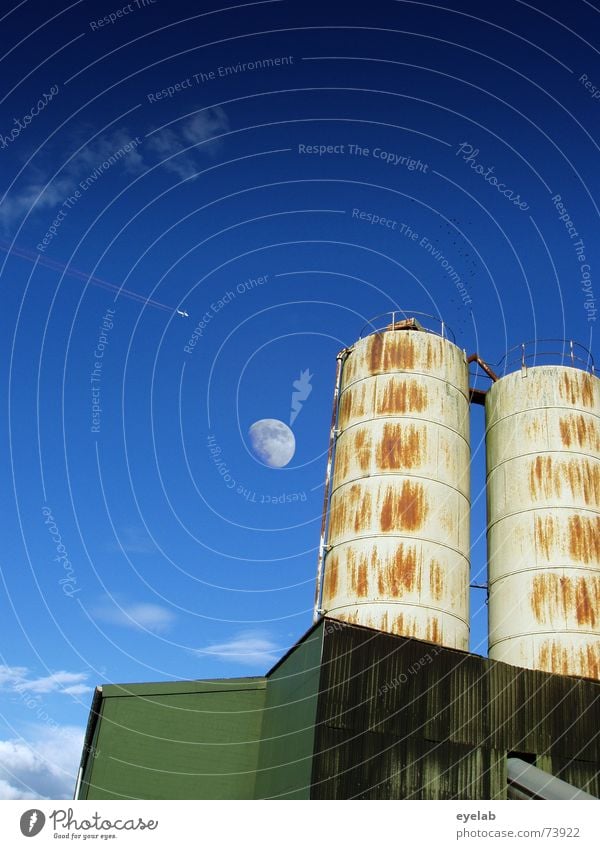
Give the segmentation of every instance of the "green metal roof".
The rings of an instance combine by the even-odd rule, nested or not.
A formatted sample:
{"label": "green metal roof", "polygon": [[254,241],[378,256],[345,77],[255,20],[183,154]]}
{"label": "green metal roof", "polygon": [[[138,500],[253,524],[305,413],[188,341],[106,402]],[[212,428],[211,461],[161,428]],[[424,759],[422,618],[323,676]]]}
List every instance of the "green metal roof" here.
{"label": "green metal roof", "polygon": [[149,696],[153,695],[162,696],[189,693],[205,693],[230,692],[235,690],[264,689],[268,680],[264,677],[245,677],[241,678],[191,680],[187,681],[177,681],[102,685],[102,698],[108,698],[134,696]]}

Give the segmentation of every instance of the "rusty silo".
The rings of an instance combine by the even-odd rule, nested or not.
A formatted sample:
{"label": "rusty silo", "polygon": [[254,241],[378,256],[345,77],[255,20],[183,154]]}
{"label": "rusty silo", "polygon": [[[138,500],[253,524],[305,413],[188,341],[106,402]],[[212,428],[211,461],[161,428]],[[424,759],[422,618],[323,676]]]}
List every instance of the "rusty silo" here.
{"label": "rusty silo", "polygon": [[380,330],[364,337],[338,357],[338,413],[333,422],[335,451],[329,504],[327,541],[323,549],[324,561],[322,602],[317,588],[317,611],[347,622],[467,650],[469,633],[468,595],[469,591],[470,464],[468,367],[464,352],[447,339],[443,325],[441,335],[424,329],[414,318],[398,322],[394,314]]}
{"label": "rusty silo", "polygon": [[600,382],[594,374],[576,367],[574,356],[572,366],[545,365],[528,368],[524,357],[521,370],[499,379],[487,393],[486,404],[489,592],[489,657],[525,668],[600,679]]}

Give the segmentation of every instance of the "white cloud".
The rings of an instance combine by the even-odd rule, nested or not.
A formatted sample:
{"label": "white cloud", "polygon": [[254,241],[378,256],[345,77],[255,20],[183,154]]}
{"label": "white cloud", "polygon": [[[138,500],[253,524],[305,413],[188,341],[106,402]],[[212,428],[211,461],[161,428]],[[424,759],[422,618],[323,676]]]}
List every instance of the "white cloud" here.
{"label": "white cloud", "polygon": [[[67,692],[73,689],[73,685],[77,684],[81,688],[80,682],[87,680],[87,674],[83,673],[71,673],[64,671],[59,671],[48,676],[36,679],[28,679],[26,689],[31,692],[40,693],[49,693],[57,691]],[[91,687],[85,687],[83,691],[90,691]],[[63,685],[70,685],[66,687]]]}
{"label": "white cloud", "polygon": [[[100,136],[82,150],[75,160],[75,167],[79,176],[83,176],[84,172],[91,173],[102,164],[134,141],[134,137],[125,129],[120,129],[111,133]],[[120,156],[118,166],[131,173],[139,173],[146,170],[146,164],[140,151],[141,145],[133,148]]]}
{"label": "white cloud", "polygon": [[59,671],[46,676],[36,678],[31,676],[31,671],[24,667],[0,665],[0,690],[11,690],[18,693],[47,694],[55,692],[72,695],[80,695],[84,693],[91,692],[92,688],[84,683],[88,677],[87,673],[73,673],[65,671]]}
{"label": "white cloud", "polygon": [[80,684],[70,686],[66,687],[61,691],[72,696],[81,695],[90,692],[92,688],[86,685]]}
{"label": "white cloud", "polygon": [[[214,107],[203,111],[184,122],[176,129],[169,127],[159,131],[150,136],[148,140],[148,148],[163,158],[162,166],[184,179],[192,178],[200,168],[195,154],[204,153],[214,157],[221,146],[221,140],[215,139],[208,144],[203,144],[217,135],[228,131],[230,126],[228,116],[221,107]],[[188,150],[182,154],[190,145],[200,146],[194,150]]]}
{"label": "white cloud", "polygon": [[133,603],[117,605],[116,603],[107,604],[93,610],[93,615],[98,619],[108,623],[126,627],[146,629],[157,633],[166,631],[174,622],[176,617],[168,608],[150,603]]}
{"label": "white cloud", "polygon": [[9,800],[40,799],[39,795],[27,790],[20,789],[12,785],[7,781],[0,779],[0,800]]}
{"label": "white cloud", "polygon": [[194,650],[197,654],[207,657],[225,661],[235,662],[251,666],[259,666],[272,665],[279,657],[281,650],[267,633],[259,631],[248,630],[239,633],[227,642],[210,644],[206,647]]}
{"label": "white cloud", "polygon": [[149,148],[161,157],[163,167],[168,170],[176,174],[183,179],[188,179],[194,176],[198,170],[193,157],[188,154],[176,154],[185,149],[179,137],[173,130],[167,128],[150,137],[148,144]]}
{"label": "white cloud", "polygon": [[35,207],[36,211],[57,206],[63,202],[65,198],[69,196],[75,184],[73,180],[66,178],[57,178],[49,185],[44,188],[46,181],[41,178],[32,182],[21,191],[17,192],[13,189],[0,205],[0,222],[5,229],[14,221],[26,214],[29,210]]}
{"label": "white cloud", "polygon": [[205,141],[229,130],[230,126],[228,117],[225,111],[220,107],[214,107],[209,109],[204,110],[187,121],[183,123],[181,132],[184,139],[191,144],[196,144],[200,142]]}
{"label": "white cloud", "polygon": [[[135,138],[125,127],[105,133],[89,143],[66,165],[59,175],[46,187],[52,172],[41,170],[32,166],[28,167],[29,182],[21,189],[13,189],[0,205],[0,224],[5,231],[32,209],[36,211],[58,208],[77,188],[79,180],[93,174],[94,170],[120,151]],[[185,179],[193,177],[199,169],[197,154],[216,155],[221,145],[220,140],[208,141],[214,137],[229,130],[229,118],[221,106],[206,109],[179,125],[176,129],[166,128],[154,134],[140,144],[119,157],[114,167],[137,175],[148,169],[152,163],[150,154],[158,155],[166,169]],[[73,145],[75,149],[82,143],[84,129],[74,135]],[[191,145],[200,145],[190,151],[179,153]]]}
{"label": "white cloud", "polygon": [[12,685],[15,681],[24,679],[27,675],[28,671],[26,667],[19,667],[15,666],[11,667],[7,665],[0,665],[0,687],[1,689],[5,684]]}
{"label": "white cloud", "polygon": [[129,526],[121,529],[118,533],[117,542],[110,544],[110,551],[123,551],[134,554],[152,554],[157,552],[156,546],[145,530],[136,526]]}
{"label": "white cloud", "polygon": [[57,726],[53,728],[44,727],[34,728],[31,740],[16,738],[0,741],[0,799],[70,799],[73,795],[83,745],[84,729],[76,726]]}
{"label": "white cloud", "polygon": [[[29,182],[21,189],[13,188],[0,205],[0,223],[5,230],[32,209],[36,211],[58,207],[71,195],[77,187],[79,179],[91,175],[97,167],[116,154],[127,144],[133,141],[134,137],[124,128],[100,136],[84,147],[64,168],[59,175],[46,185],[53,172],[45,172],[35,166],[28,166]],[[139,146],[120,156],[115,165],[129,172],[140,173],[147,168]],[[83,140],[80,132],[75,138],[74,146],[80,145]]]}

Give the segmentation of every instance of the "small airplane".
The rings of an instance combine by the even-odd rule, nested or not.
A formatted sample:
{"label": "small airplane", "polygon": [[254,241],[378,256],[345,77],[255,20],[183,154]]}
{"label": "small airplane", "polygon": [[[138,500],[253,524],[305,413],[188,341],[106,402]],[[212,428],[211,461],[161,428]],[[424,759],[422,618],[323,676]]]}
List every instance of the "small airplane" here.
{"label": "small airplane", "polygon": [[187,312],[178,308],[174,309],[168,305],[111,283],[88,273],[74,268],[71,264],[67,265],[59,261],[14,244],[11,244],[0,238],[0,250],[13,255],[47,267],[83,281],[90,284],[114,291],[121,297],[129,298],[150,307],[154,307],[169,312],[174,312],[182,317],[190,317]]}

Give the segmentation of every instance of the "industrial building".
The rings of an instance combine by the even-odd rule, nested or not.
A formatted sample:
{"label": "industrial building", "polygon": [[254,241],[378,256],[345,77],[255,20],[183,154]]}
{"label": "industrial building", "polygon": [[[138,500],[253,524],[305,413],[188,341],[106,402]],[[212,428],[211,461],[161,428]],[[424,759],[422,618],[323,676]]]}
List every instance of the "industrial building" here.
{"label": "industrial building", "polygon": [[[338,355],[316,590],[314,627],[263,677],[97,687],[89,720],[76,793],[76,798],[315,798],[440,799],[587,798],[600,796],[600,384],[589,359],[579,356],[573,343],[561,352],[561,364],[532,365],[522,345],[517,367],[500,378],[477,353],[469,356],[449,339],[447,327],[433,333],[416,319],[392,315]],[[470,406],[473,402],[486,405],[488,526],[489,658],[469,653]],[[486,393],[469,386],[472,362],[482,369],[492,382]]]}

